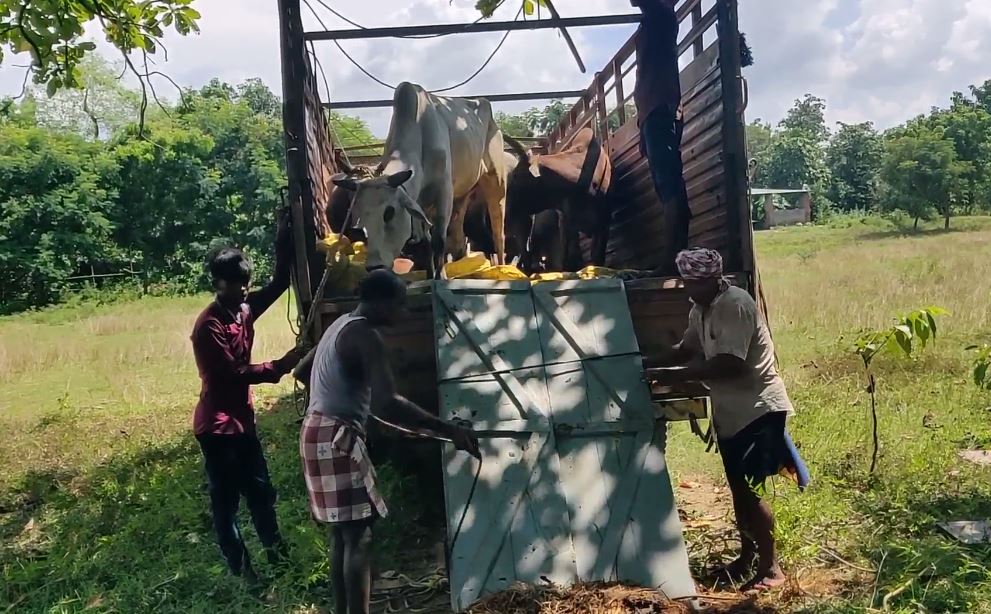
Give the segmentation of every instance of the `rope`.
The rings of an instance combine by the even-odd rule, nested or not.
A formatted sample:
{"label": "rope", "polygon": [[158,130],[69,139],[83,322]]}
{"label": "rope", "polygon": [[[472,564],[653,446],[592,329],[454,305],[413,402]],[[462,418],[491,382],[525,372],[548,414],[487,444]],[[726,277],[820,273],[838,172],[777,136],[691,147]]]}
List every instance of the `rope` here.
{"label": "rope", "polygon": [[[355,27],[362,30],[367,30],[368,28],[346,17],[336,10],[323,0],[315,0],[322,6],[338,18]],[[394,38],[416,40],[432,39],[447,36],[453,33],[442,33],[440,34],[408,35],[398,35],[391,37]],[[475,24],[479,23],[485,19],[485,18],[483,15],[471,23]],[[504,4],[505,0],[501,0],[493,11],[497,10]]]}
{"label": "rope", "polygon": [[[507,30],[495,48],[478,70],[464,80],[457,84],[438,89],[430,90],[430,93],[440,93],[447,92],[467,84],[479,75],[491,62],[503,46],[511,32]],[[373,74],[366,69],[346,51],[339,41],[331,40],[345,58],[367,77],[378,84],[390,90],[395,90],[396,86],[387,82]],[[312,6],[308,0],[303,0],[303,2],[319,23],[326,30],[330,30],[326,24]],[[512,21],[517,21],[523,13],[523,4]],[[339,16],[336,12],[331,9],[320,0],[315,0]],[[352,21],[346,20],[355,25]]]}
{"label": "rope", "polygon": [[448,548],[448,558],[450,559],[453,554],[455,545],[460,534],[468,511],[474,496],[481,472],[483,463],[480,458],[474,478],[459,521]]}

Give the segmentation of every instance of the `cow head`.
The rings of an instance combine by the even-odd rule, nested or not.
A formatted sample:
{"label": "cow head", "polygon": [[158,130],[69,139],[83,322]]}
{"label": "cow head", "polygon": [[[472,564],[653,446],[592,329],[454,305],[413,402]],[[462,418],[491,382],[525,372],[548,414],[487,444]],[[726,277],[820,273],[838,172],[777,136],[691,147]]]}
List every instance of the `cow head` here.
{"label": "cow head", "polygon": [[372,177],[359,180],[342,174],[334,177],[333,182],[338,187],[353,193],[352,214],[351,223],[364,228],[367,239],[367,269],[392,268],[394,260],[400,256],[404,246],[411,241],[415,242],[429,239],[429,222],[424,212],[403,186],[413,175],[412,169],[389,175]]}

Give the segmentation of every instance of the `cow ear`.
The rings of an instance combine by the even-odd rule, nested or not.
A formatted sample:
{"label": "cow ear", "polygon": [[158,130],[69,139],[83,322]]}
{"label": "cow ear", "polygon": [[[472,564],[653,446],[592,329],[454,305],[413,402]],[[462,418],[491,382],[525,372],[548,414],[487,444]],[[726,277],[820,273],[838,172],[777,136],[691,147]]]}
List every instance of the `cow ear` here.
{"label": "cow ear", "polygon": [[426,214],[420,206],[414,199],[403,193],[404,198],[400,199],[404,208],[409,212],[412,217],[418,219],[429,229],[432,225]]}
{"label": "cow ear", "polygon": [[333,176],[331,179],[334,185],[343,189],[353,192],[357,190],[358,185],[356,181],[343,173],[340,173]]}
{"label": "cow ear", "polygon": [[388,185],[393,188],[398,188],[409,180],[413,175],[413,169],[409,169],[390,175],[387,179]]}

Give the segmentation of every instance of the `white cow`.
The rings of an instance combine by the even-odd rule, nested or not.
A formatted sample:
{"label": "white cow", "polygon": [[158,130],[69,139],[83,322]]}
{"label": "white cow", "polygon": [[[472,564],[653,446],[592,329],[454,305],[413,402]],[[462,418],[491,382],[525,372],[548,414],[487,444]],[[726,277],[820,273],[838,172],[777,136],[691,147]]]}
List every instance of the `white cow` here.
{"label": "white cow", "polygon": [[507,168],[502,134],[494,119],[488,100],[450,98],[433,95],[417,85],[402,82],[395,91],[392,120],[383,158],[373,178],[355,179],[340,174],[334,178],[335,185],[355,192],[352,208],[352,219],[366,230],[367,242],[367,266],[369,270],[391,266],[408,242],[429,239],[431,256],[427,269],[432,277],[439,278],[446,253],[458,259],[465,254],[464,218],[468,199],[477,185],[489,215],[498,263],[505,262],[504,224]]}

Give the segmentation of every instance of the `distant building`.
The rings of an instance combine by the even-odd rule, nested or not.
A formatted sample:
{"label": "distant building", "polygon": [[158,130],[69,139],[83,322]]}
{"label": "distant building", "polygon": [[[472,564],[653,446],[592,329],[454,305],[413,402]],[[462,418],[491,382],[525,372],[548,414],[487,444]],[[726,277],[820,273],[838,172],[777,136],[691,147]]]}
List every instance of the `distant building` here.
{"label": "distant building", "polygon": [[[810,191],[807,187],[799,190],[789,189],[777,189],[755,188],[751,190],[751,195],[755,200],[763,196],[763,219],[754,221],[760,223],[761,227],[768,228],[808,223],[812,222],[812,201]],[[775,196],[799,195],[797,207],[778,207],[775,203]]]}

